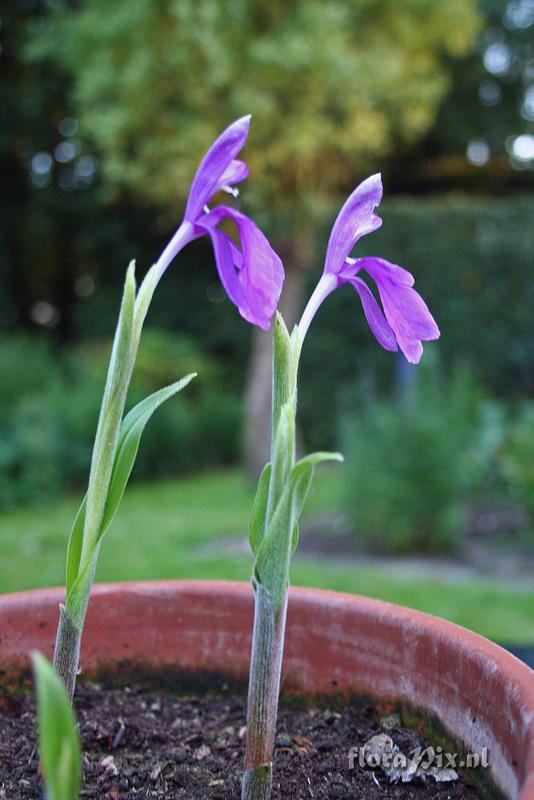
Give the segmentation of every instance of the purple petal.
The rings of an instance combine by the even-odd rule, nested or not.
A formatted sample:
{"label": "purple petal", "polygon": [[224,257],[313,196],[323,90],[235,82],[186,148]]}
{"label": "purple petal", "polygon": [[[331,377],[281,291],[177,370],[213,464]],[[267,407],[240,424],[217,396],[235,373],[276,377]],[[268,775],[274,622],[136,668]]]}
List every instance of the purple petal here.
{"label": "purple petal", "polygon": [[342,278],[342,282],[349,282],[356,290],[359,294],[366,319],[374,335],[380,344],[387,350],[394,352],[398,350],[398,344],[394,333],[378,304],[370,289],[361,278],[354,277],[349,279]]}
{"label": "purple petal", "polygon": [[402,267],[379,257],[364,257],[355,260],[355,265],[360,269],[365,269],[373,278],[377,283],[377,279],[386,275],[395,283],[411,287],[415,284],[414,276],[408,271]]}
{"label": "purple petal", "polygon": [[[214,246],[217,263],[222,282],[230,298],[238,307],[240,313],[246,320],[263,328],[268,329],[277,306],[284,279],[284,272],[281,260],[271,247],[265,236],[250,218],[230,207],[218,206],[197,223],[197,227],[202,227],[211,235]],[[231,218],[237,225],[241,246],[239,250],[230,237],[214,228],[225,218]],[[231,258],[235,279],[231,276],[229,267]]]}
{"label": "purple petal", "polygon": [[404,355],[409,363],[415,364],[419,363],[423,354],[423,348],[421,340],[416,339],[412,340],[406,340],[399,342],[399,345]]}
{"label": "purple petal", "polygon": [[228,187],[231,187],[247,178],[249,174],[249,169],[245,162],[237,159],[233,160],[220,178],[218,184],[217,189],[224,189]]}
{"label": "purple petal", "polygon": [[192,183],[185,213],[185,219],[194,222],[206,204],[210,202],[213,195],[220,186],[220,179],[230,167],[235,158],[242,148],[248,134],[250,119],[250,115],[239,119],[230,125],[215,141],[211,146],[200,163]]}
{"label": "purple petal", "polygon": [[374,212],[374,208],[379,205],[382,195],[382,186],[380,173],[366,179],[357,187],[344,204],[335,222],[329,239],[325,261],[324,273],[338,273],[343,269],[345,260],[358,240],[363,236],[379,228],[383,221]]}
{"label": "purple petal", "polygon": [[209,231],[212,241],[214,249],[216,264],[220,280],[227,294],[233,303],[239,308],[244,305],[245,302],[243,289],[238,278],[238,268],[236,265],[236,249],[235,244],[231,238],[225,233],[214,227],[210,227]]}
{"label": "purple petal", "polygon": [[423,299],[412,287],[412,276],[405,269],[380,258],[369,257],[357,260],[358,267],[367,271],[376,282],[386,317],[395,335],[400,348],[410,363],[419,363],[423,350],[421,341],[439,339],[440,331]]}

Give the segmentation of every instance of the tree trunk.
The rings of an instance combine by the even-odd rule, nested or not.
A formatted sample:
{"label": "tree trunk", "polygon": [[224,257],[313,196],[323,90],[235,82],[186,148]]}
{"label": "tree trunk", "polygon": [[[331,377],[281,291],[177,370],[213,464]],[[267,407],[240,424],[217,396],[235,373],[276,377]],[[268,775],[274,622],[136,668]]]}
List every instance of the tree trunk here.
{"label": "tree trunk", "polygon": [[[253,334],[252,348],[249,366],[245,402],[244,460],[247,473],[253,482],[257,480],[264,466],[270,459],[271,423],[271,402],[272,330],[265,331],[255,327]],[[297,320],[303,308],[303,296],[307,271],[313,263],[312,238],[308,230],[294,236],[293,240],[280,245],[276,249],[283,261],[286,275],[282,294],[278,309],[281,313],[290,332]]]}

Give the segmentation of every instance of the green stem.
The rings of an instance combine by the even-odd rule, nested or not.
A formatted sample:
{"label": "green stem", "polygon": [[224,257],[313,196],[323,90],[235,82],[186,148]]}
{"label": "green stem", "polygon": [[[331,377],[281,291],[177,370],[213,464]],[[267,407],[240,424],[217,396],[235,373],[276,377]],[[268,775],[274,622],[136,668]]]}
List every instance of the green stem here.
{"label": "green stem", "polygon": [[242,784],[242,800],[267,800],[271,797],[272,775],[272,766],[280,685],[287,607],[287,594],[279,612],[275,613],[271,597],[261,584],[255,583],[255,610],[247,711],[247,742],[245,760],[245,768]]}
{"label": "green stem", "polygon": [[[288,482],[295,464],[296,381],[300,351],[300,340],[298,330],[290,337],[282,318],[277,314],[274,331],[273,359],[271,467],[263,530],[263,542],[259,540],[253,584],[255,595],[255,609],[247,710],[247,740],[241,799],[246,800],[271,800],[272,767],[276,728],[286,621],[289,578],[289,561],[294,532],[293,515],[290,507],[288,519],[283,516],[280,506],[287,494]],[[269,542],[269,555],[264,557],[266,542]]]}
{"label": "green stem", "polygon": [[60,606],[60,618],[57,631],[53,664],[54,668],[63,681],[70,701],[73,698],[76,680],[79,668],[79,657],[82,631],[75,625],[68,611],[62,603]]}

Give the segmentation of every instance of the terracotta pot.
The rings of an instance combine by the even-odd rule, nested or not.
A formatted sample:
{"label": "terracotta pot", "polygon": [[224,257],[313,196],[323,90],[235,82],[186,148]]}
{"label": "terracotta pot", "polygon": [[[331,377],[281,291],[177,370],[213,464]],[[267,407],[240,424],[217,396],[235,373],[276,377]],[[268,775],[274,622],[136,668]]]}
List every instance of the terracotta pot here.
{"label": "terracotta pot", "polygon": [[[402,706],[433,720],[468,752],[479,753],[483,747],[488,747],[491,779],[507,799],[534,800],[534,672],[504,650],[484,638],[458,626],[427,614],[367,598],[313,589],[293,588],[290,594],[283,686],[284,692],[305,695],[359,695]],[[87,675],[101,677],[105,673],[152,671],[199,683],[209,676],[246,682],[254,598],[249,586],[241,583],[172,581],[98,585],[94,587],[82,647],[82,665]],[[35,648],[51,655],[62,589],[46,589],[0,596],[0,679],[6,686],[28,671],[28,652]]]}

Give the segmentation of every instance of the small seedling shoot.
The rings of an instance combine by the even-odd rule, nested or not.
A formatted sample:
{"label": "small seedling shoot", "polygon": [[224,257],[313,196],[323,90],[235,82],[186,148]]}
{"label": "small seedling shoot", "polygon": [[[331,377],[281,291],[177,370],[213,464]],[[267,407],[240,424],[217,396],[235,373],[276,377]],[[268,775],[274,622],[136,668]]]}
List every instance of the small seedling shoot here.
{"label": "small seedling shoot", "polygon": [[32,656],[37,702],[38,739],[41,769],[46,791],[46,800],[76,800],[80,791],[82,774],[80,737],[74,714],[64,685],[48,660],[40,652],[33,652]]}

